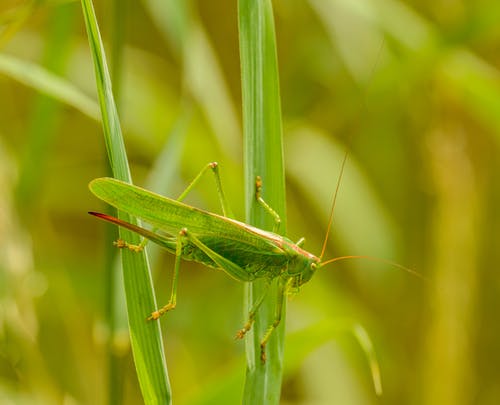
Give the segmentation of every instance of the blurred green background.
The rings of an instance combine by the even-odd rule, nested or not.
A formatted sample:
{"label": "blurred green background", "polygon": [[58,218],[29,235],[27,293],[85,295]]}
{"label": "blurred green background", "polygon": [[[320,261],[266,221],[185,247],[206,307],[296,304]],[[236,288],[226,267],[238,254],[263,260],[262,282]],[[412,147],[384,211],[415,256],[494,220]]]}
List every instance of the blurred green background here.
{"label": "blurred green background", "polygon": [[[275,0],[275,11],[284,126],[289,235],[293,241],[305,236],[307,250],[319,255],[343,153],[349,151],[327,257],[355,254],[386,258],[420,272],[425,280],[386,264],[364,260],[341,261],[324,269],[288,305],[283,404],[491,404],[500,403],[499,248],[500,159],[500,5],[499,1]],[[87,190],[88,181],[107,172],[92,66],[79,1],[3,1],[0,10],[0,403],[61,404],[138,403],[142,401],[129,348],[119,271],[107,271],[114,260],[109,237],[112,230],[88,215],[86,211],[106,209]],[[173,197],[210,161],[219,161],[226,193],[237,218],[244,218],[241,151],[241,100],[236,1],[96,1],[96,9],[111,68],[134,181]],[[243,285],[201,265],[182,264],[177,310],[162,319],[166,355],[175,404],[239,403],[244,367],[244,346],[232,338],[243,322],[242,303]],[[352,333],[361,325],[370,336],[379,361],[384,395],[375,396],[367,359]],[[157,301],[167,302],[174,258],[152,248]],[[207,175],[188,203],[216,212],[220,211],[213,182]],[[109,342],[110,320],[117,326],[118,334]],[[111,315],[111,300],[118,306]]]}

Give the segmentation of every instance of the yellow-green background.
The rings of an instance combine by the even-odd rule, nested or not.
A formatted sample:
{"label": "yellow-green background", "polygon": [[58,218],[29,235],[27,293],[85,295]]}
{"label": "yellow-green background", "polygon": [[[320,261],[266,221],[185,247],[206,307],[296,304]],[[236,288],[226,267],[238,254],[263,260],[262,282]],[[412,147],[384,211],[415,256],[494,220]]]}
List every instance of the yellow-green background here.
{"label": "yellow-green background", "polygon": [[[288,304],[285,373],[282,398],[283,404],[496,404],[500,401],[499,226],[500,57],[500,4],[496,1],[274,0],[281,86],[288,199],[288,231],[294,241],[305,235],[307,249],[319,255],[344,150],[349,153],[326,257],[353,254],[389,259],[420,272],[425,281],[391,265],[366,260],[346,261],[326,267]],[[104,226],[85,212],[105,209],[87,190],[88,181],[106,174],[105,154],[97,111],[94,78],[79,2],[57,1],[5,2],[0,7],[0,403],[105,404],[111,387],[120,387],[124,404],[141,402],[125,328],[113,344],[107,344],[109,287],[105,267]],[[119,108],[134,180],[139,185],[151,184],[151,166],[164,164],[169,175],[161,181],[164,193],[175,197],[207,162],[219,160],[226,193],[237,217],[243,219],[240,80],[236,0],[95,2],[109,61],[115,61],[111,43],[123,46],[123,60],[113,65]],[[162,320],[166,356],[175,404],[202,404],[238,391],[244,369],[243,344],[232,339],[242,322],[242,285],[202,266],[185,263],[182,268],[177,309]],[[375,397],[367,361],[349,326],[360,324],[368,332],[379,360],[384,396]],[[41,94],[52,81],[38,68],[52,70],[85,99],[80,109]],[[167,302],[173,259],[163,254],[153,261],[158,302]],[[189,203],[219,213],[214,182],[208,176],[189,199]],[[109,383],[109,355],[113,352],[121,381]],[[117,19],[123,23],[124,35],[113,36]],[[116,322],[126,325],[123,307]],[[167,141],[166,160],[159,157]],[[302,360],[301,347],[311,353]]]}

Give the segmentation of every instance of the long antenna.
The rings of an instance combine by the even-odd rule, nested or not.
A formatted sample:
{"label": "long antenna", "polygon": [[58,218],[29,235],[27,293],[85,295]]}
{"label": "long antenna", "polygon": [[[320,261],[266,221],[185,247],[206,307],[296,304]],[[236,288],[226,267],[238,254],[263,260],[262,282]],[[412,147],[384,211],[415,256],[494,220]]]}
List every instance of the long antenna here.
{"label": "long antenna", "polygon": [[[326,248],[330,232],[332,227],[333,221],[334,210],[337,198],[338,193],[340,186],[348,154],[347,149],[342,163],[342,164],[334,195],[331,208],[327,231],[325,237],[322,248],[319,258],[322,259],[326,250]],[[378,65],[385,43],[385,38],[383,38],[378,51],[375,62],[372,67],[369,77],[369,85],[371,82],[375,71],[375,67]],[[365,97],[368,87],[366,86],[362,95],[362,107],[367,111],[367,107],[365,101]]]}
{"label": "long antenna", "polygon": [[331,259],[321,263],[321,267],[334,262],[351,259],[366,259],[383,263],[396,267],[405,271],[425,281],[429,281],[426,277],[414,270],[410,268],[404,266],[398,263],[385,259],[371,256],[363,255],[348,255],[346,256],[342,256]]}
{"label": "long antenna", "polygon": [[348,156],[348,152],[346,150],[342,163],[341,168],[333,198],[327,229],[321,252],[319,258],[322,259],[326,250],[327,243],[332,226],[333,222],[334,211],[339,190],[346,162]]}

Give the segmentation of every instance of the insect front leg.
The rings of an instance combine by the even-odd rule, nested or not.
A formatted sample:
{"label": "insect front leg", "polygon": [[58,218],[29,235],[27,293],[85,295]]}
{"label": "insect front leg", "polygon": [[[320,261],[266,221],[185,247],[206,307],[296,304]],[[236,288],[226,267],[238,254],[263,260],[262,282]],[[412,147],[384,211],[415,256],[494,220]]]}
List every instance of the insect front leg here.
{"label": "insect front leg", "polygon": [[260,343],[261,355],[261,360],[264,364],[266,360],[266,356],[265,349],[267,344],[274,331],[278,326],[281,320],[283,309],[284,299],[289,281],[284,279],[280,278],[279,283],[275,316],[274,322],[269,326]]}
{"label": "insect front leg", "polygon": [[186,242],[186,234],[183,228],[179,233],[177,238],[176,249],[176,254],[172,285],[171,295],[168,303],[164,306],[156,311],[152,312],[150,316],[146,320],[155,320],[165,313],[176,308],[176,300],[178,281],[179,272],[182,253],[182,249]]}
{"label": "insect front leg", "polygon": [[279,228],[281,221],[279,214],[273,209],[271,208],[267,202],[263,199],[261,195],[262,191],[262,180],[260,176],[258,176],[257,175],[255,185],[256,183],[256,190],[255,194],[256,198],[259,203],[273,218],[274,219],[273,232],[277,232]]}
{"label": "insect front leg", "polygon": [[248,319],[243,328],[238,331],[235,338],[238,339],[242,339],[245,335],[251,328],[255,320],[255,316],[263,301],[266,296],[269,289],[269,282],[266,286],[265,290],[261,297],[255,302],[253,307],[251,309],[248,314]]}

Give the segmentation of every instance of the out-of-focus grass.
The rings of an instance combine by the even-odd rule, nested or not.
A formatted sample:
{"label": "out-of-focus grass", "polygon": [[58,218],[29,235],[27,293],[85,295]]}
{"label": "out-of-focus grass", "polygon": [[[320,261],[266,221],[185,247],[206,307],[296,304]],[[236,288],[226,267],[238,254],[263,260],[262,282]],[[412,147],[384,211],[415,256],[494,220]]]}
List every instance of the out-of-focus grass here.
{"label": "out-of-focus grass", "polygon": [[[377,403],[365,357],[352,336],[337,333],[296,367],[296,335],[322,322],[348,318],[364,326],[371,338],[380,364],[385,403],[498,403],[499,328],[495,319],[500,287],[496,273],[500,219],[496,209],[500,200],[498,150],[500,83],[498,53],[500,5],[495,1],[429,3],[402,1],[316,1],[302,2],[274,1],[284,128],[288,199],[288,234],[294,239],[306,236],[306,249],[319,254],[343,149],[349,150],[346,172],[340,192],[328,257],[346,254],[368,254],[395,260],[426,275],[428,283],[379,263],[356,261],[334,264],[309,282],[288,305],[283,403]],[[0,73],[1,108],[0,165],[0,398],[19,403],[104,402],[107,393],[104,301],[101,227],[85,213],[100,207],[87,191],[88,181],[105,173],[99,125],[56,94],[58,124],[46,164],[40,168],[37,197],[31,201],[31,222],[22,222],[13,195],[20,178],[36,93],[51,82],[38,76],[21,82],[4,71]],[[122,122],[135,182],[145,185],[151,165],[184,115],[189,117],[177,170],[171,176],[168,194],[175,196],[206,162],[217,160],[232,208],[239,219],[244,219],[241,154],[240,78],[236,2],[148,2],[130,4],[123,62]],[[239,403],[244,361],[243,346],[231,338],[243,321],[241,306],[242,285],[200,266],[184,263],[180,279],[178,308],[162,321],[174,397],[178,403]],[[30,15],[15,13],[13,1],[0,8],[2,28],[11,33],[3,43],[0,58],[10,58],[42,68],[50,22],[60,4],[48,1],[30,9]],[[57,74],[67,83],[96,100],[92,69],[82,19],[77,17],[69,48],[66,69]],[[160,302],[167,300],[173,259],[162,254],[158,260],[155,283]],[[210,179],[202,183],[188,203],[219,212],[217,197]],[[130,355],[125,359],[124,402],[137,403],[141,398]],[[100,2],[97,10],[106,45],[110,36],[107,2]],[[125,354],[129,350],[126,339],[120,347]]]}

